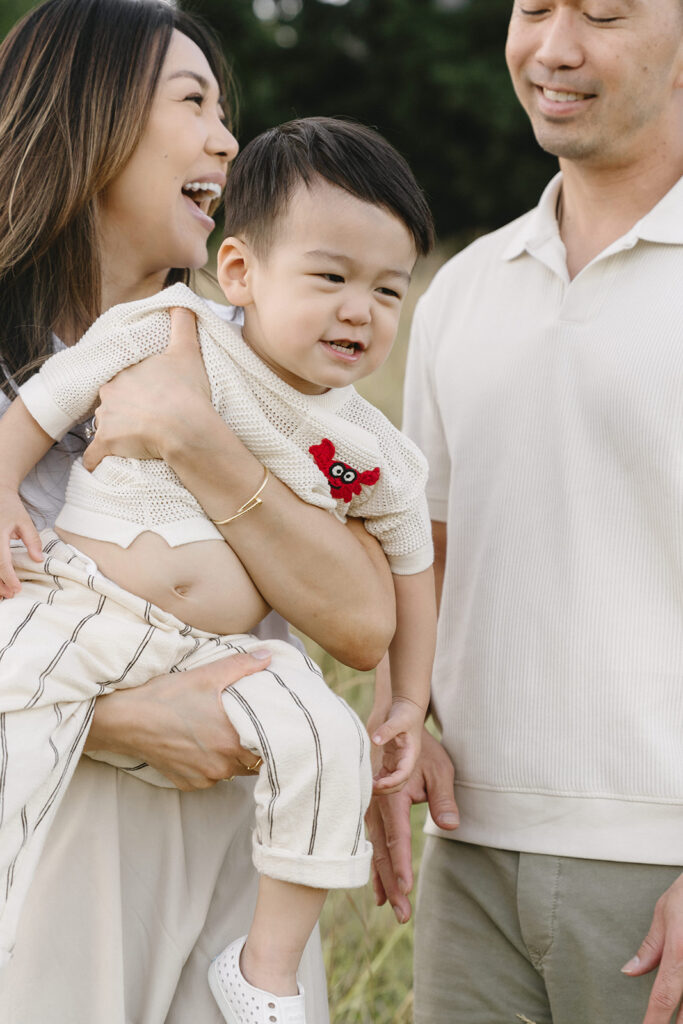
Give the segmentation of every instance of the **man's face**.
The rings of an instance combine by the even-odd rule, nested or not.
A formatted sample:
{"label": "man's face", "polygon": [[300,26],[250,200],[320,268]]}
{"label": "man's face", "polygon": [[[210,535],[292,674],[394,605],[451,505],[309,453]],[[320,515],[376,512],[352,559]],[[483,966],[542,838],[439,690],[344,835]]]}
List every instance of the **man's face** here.
{"label": "man's face", "polygon": [[597,167],[627,168],[658,149],[663,159],[674,143],[678,149],[683,128],[683,5],[680,0],[515,0],[505,53],[516,94],[529,116],[539,145],[559,157]]}

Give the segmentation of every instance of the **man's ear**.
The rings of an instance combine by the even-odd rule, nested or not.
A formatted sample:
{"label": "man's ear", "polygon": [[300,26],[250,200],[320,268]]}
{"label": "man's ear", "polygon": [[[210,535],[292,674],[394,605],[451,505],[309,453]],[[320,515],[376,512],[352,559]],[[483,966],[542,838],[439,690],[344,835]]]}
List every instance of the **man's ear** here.
{"label": "man's ear", "polygon": [[225,239],[220,246],[217,259],[217,276],[220,287],[228,301],[231,305],[243,307],[247,306],[252,302],[250,269],[253,258],[253,254],[248,244],[242,239],[232,236]]}

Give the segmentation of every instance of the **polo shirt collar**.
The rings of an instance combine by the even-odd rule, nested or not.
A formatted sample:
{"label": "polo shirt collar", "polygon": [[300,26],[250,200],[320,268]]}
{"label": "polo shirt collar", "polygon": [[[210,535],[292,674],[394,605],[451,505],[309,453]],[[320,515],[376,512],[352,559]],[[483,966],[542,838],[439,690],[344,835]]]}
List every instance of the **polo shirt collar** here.
{"label": "polo shirt collar", "polygon": [[502,253],[503,260],[513,260],[525,251],[534,254],[554,238],[564,247],[559,236],[556,212],[562,181],[562,175],[560,171],[550,181],[543,192],[537,207],[524,217],[519,228],[514,234]]}
{"label": "polo shirt collar", "polygon": [[[503,251],[502,256],[503,260],[511,260],[526,252],[536,256],[550,243],[551,248],[556,248],[558,244],[564,249],[559,233],[556,215],[557,204],[563,176],[559,172],[547,185],[536,208],[527,216],[523,218],[519,228]],[[683,244],[683,176],[678,181],[660,201],[623,236],[609,247],[609,251],[632,247],[639,240],[663,244]]]}

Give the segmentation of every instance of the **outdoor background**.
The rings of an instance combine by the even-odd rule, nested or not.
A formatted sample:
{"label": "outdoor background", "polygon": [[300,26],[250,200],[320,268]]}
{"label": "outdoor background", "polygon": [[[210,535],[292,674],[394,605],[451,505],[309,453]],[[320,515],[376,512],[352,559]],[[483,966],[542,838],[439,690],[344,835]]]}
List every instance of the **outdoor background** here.
{"label": "outdoor background", "polygon": [[[441,262],[475,237],[508,221],[533,206],[557,164],[537,148],[508,80],[503,55],[507,23],[512,0],[195,0],[182,5],[203,16],[219,34],[238,83],[239,100],[236,133],[242,145],[265,128],[295,117],[311,115],[347,115],[377,128],[404,154],[425,191],[435,216],[439,240],[437,252],[418,266],[405,309],[400,336],[387,365],[360,389],[400,425],[402,380],[410,317],[415,301]],[[334,894],[327,902],[322,923],[333,1024],[408,1024],[412,1019],[411,925],[397,927],[389,909],[375,910],[370,889]],[[371,705],[372,677],[353,673],[312,648],[331,684],[364,715]],[[0,0],[0,37],[34,4],[25,0]],[[420,860],[422,810],[416,808],[414,822],[415,859]]]}

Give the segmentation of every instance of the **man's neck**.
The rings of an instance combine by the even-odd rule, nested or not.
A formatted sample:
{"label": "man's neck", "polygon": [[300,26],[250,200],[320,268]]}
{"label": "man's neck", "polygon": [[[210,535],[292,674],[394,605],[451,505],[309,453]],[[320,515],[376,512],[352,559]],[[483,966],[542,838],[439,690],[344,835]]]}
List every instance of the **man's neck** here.
{"label": "man's neck", "polygon": [[576,162],[560,160],[563,177],[562,193],[558,205],[558,218],[560,233],[567,252],[567,264],[570,278],[574,277],[602,251],[626,233],[659,202],[676,183],[683,173],[683,154],[663,160],[653,153],[636,167],[614,168],[594,168],[582,166]]}

